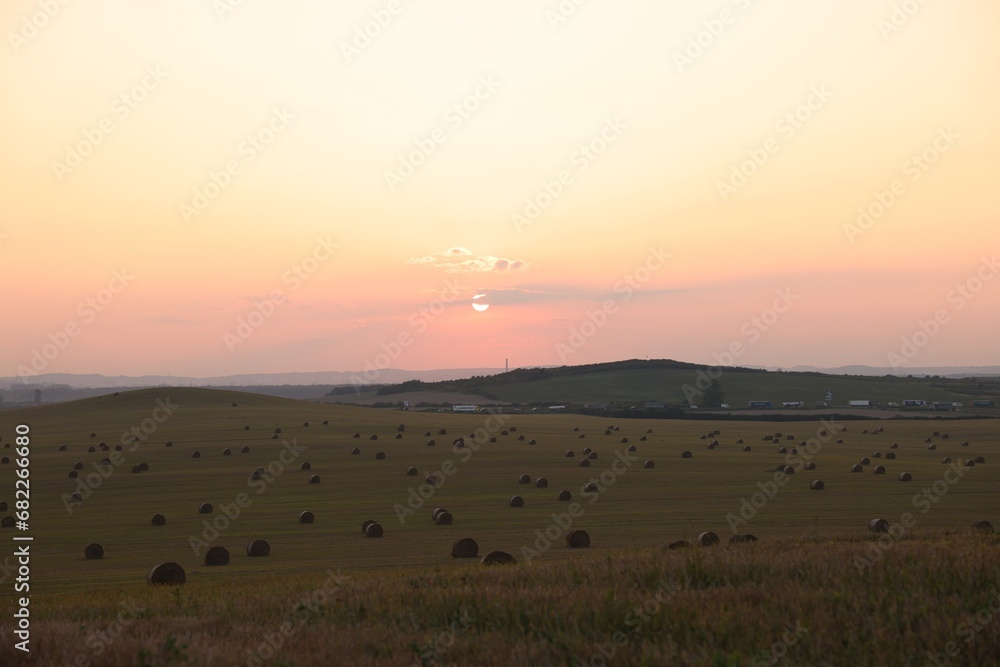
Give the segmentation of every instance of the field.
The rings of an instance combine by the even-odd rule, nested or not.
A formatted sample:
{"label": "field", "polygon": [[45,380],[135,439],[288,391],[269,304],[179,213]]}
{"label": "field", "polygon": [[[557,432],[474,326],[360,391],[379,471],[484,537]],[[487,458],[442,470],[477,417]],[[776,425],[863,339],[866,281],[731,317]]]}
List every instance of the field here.
{"label": "field", "polygon": [[[1000,521],[1000,437],[993,421],[873,421],[838,424],[629,420],[608,420],[570,415],[465,415],[377,410],[199,389],[154,389],[0,413],[0,443],[12,443],[18,422],[31,426],[31,607],[33,663],[92,665],[596,664],[922,664],[939,652],[949,665],[986,664],[1000,652],[1000,539],[971,533],[974,520]],[[519,564],[492,568],[450,557],[452,543],[473,536],[481,554],[500,549],[514,555]],[[153,564],[173,560],[186,568],[186,586],[149,587],[144,578]],[[669,542],[696,539],[702,531],[715,531],[723,541],[718,547],[667,550]],[[17,661],[9,614],[4,611],[0,664]],[[233,559],[225,568],[201,564],[206,545],[227,547]],[[568,528],[585,529],[593,542],[586,550],[565,547]],[[13,506],[14,463],[3,466],[1,500]],[[244,546],[256,538],[271,543],[269,558],[248,558]],[[879,516],[895,526],[888,536],[867,532],[868,521]],[[365,538],[361,526],[369,518],[384,526],[384,538]],[[436,525],[430,515],[439,506],[454,514],[453,526]],[[958,461],[983,456],[985,465],[948,467],[942,457]],[[733,532],[754,534],[759,543],[727,544]],[[548,479],[547,489],[518,483],[521,474]],[[105,557],[86,561],[84,547],[101,543]],[[599,455],[585,468],[578,465],[586,446]],[[422,484],[431,472],[445,480],[437,489]],[[861,474],[849,471],[863,456],[873,457]],[[786,478],[772,470],[785,463],[798,469]],[[315,523],[298,523],[302,511],[313,512]],[[268,471],[260,481],[248,477],[257,466]],[[67,477],[75,462],[84,464],[77,479]],[[154,513],[165,515],[166,526],[151,526]],[[514,494],[524,497],[523,508],[507,505]],[[213,514],[197,513],[204,501],[214,504]],[[824,480],[825,491],[809,490],[813,479]],[[798,448],[798,455],[779,455],[777,447]],[[573,493],[571,503],[556,499],[562,489]],[[8,560],[0,578],[12,586]],[[781,430],[780,443],[761,440]],[[913,482],[896,479],[905,470]]]}

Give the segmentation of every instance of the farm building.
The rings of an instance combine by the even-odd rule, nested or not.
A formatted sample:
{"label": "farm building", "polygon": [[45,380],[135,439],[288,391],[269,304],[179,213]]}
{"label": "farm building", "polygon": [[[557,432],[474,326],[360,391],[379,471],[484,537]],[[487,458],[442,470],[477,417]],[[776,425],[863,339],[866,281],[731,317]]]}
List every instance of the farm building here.
{"label": "farm building", "polygon": [[757,401],[749,401],[748,406],[750,408],[769,408],[773,407],[772,401],[763,401],[759,400]]}
{"label": "farm building", "polygon": [[973,400],[971,404],[972,407],[981,408],[991,408],[995,406],[995,402],[992,400]]}

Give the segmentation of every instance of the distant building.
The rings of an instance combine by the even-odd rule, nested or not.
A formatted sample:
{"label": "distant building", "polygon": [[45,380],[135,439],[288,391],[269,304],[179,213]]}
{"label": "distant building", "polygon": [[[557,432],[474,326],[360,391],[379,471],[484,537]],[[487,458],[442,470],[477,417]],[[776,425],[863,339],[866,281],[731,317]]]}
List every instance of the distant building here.
{"label": "distant building", "polygon": [[558,411],[565,410],[567,406],[565,405],[552,405],[547,407],[551,411]]}
{"label": "distant building", "polygon": [[800,401],[787,401],[782,403],[782,408],[800,408],[804,407],[804,403]]}
{"label": "distant building", "polygon": [[583,406],[587,409],[592,409],[605,410],[609,407],[607,403],[587,403]]}
{"label": "distant building", "polygon": [[973,400],[971,403],[972,407],[981,408],[991,408],[995,406],[994,400]]}
{"label": "distant building", "polygon": [[848,407],[870,407],[871,404],[869,400],[852,400],[848,402]]}
{"label": "distant building", "polygon": [[453,412],[476,412],[476,406],[472,405],[453,405],[452,408]]}
{"label": "distant building", "polygon": [[818,400],[814,402],[814,407],[819,408],[825,408],[829,407],[829,404],[825,401]]}
{"label": "distant building", "polygon": [[934,410],[943,411],[948,411],[953,410],[954,406],[952,402],[934,402],[930,404]]}
{"label": "distant building", "polygon": [[909,399],[903,401],[903,407],[926,407],[926,401],[922,400],[913,399]]}
{"label": "distant building", "polygon": [[769,408],[773,407],[773,403],[770,401],[763,401],[757,400],[759,401],[749,401],[748,406],[751,408]]}
{"label": "distant building", "polygon": [[647,409],[666,409],[666,404],[662,402],[646,402],[643,406]]}

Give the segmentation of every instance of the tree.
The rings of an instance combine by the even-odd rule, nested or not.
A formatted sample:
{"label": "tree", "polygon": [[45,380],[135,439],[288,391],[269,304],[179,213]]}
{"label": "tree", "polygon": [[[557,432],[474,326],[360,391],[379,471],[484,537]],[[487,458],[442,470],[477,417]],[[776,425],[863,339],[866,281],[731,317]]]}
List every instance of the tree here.
{"label": "tree", "polygon": [[710,386],[705,390],[703,398],[707,407],[719,407],[723,404],[725,399],[724,395],[724,391],[720,380],[716,378],[711,380]]}

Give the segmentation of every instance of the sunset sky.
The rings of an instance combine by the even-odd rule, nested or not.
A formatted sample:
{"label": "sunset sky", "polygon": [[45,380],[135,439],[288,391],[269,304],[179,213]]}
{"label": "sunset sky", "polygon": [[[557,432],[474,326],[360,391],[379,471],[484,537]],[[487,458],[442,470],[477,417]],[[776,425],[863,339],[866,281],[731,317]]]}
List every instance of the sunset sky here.
{"label": "sunset sky", "polygon": [[994,0],[908,3],[912,16],[873,0],[666,3],[656,0],[590,0],[563,17],[558,0],[321,2],[244,0],[6,1],[0,9],[0,202],[0,257],[4,307],[0,338],[0,377],[37,372],[192,375],[392,368],[425,369],[571,364],[650,357],[716,364],[736,345],[738,365],[856,364],[914,366],[998,364],[1000,211],[1000,5]]}

